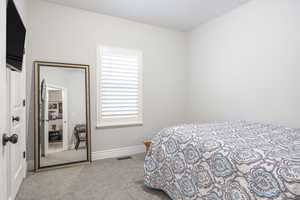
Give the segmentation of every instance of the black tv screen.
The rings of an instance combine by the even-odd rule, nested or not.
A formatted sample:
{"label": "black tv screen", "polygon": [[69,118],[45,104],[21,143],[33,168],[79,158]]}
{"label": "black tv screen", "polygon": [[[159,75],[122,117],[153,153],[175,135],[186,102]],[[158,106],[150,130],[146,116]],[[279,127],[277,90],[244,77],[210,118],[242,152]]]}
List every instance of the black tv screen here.
{"label": "black tv screen", "polygon": [[6,38],[7,36],[6,47],[6,60],[7,66],[14,70],[20,71],[22,70],[23,56],[24,52],[25,38],[26,30],[21,18],[13,1],[14,0],[8,0],[7,7],[7,31]]}

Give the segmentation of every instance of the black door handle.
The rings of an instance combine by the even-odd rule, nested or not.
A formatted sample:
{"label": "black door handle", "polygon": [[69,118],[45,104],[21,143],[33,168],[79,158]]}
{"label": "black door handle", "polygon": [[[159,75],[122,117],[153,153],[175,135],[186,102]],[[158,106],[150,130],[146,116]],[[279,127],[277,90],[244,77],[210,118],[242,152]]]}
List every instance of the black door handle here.
{"label": "black door handle", "polygon": [[14,115],[12,118],[12,122],[16,121],[19,122],[20,121],[20,117],[18,116],[14,117]]}
{"label": "black door handle", "polygon": [[2,139],[2,143],[4,147],[8,142],[12,142],[10,143],[15,144],[18,142],[18,135],[16,134],[11,135],[13,136],[8,136],[7,134],[3,134]]}

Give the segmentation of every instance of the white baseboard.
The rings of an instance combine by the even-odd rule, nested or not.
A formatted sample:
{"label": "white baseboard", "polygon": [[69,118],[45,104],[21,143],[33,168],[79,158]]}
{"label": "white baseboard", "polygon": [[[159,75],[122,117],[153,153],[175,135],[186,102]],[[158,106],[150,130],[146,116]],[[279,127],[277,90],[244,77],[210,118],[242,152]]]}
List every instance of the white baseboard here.
{"label": "white baseboard", "polygon": [[92,152],[92,159],[93,161],[98,160],[109,158],[112,158],[125,156],[132,155],[145,152],[145,146],[143,145],[135,145],[137,146],[132,146],[120,148],[113,149],[100,151]]}
{"label": "white baseboard", "polygon": [[[145,152],[145,146],[143,145],[136,145],[134,146],[125,147],[121,148],[117,148],[108,150],[98,151],[92,152],[92,159],[93,161],[98,160],[109,158],[114,158],[119,157],[132,155]],[[27,163],[27,169],[29,170],[33,170],[34,168],[34,161],[32,160],[28,160]]]}

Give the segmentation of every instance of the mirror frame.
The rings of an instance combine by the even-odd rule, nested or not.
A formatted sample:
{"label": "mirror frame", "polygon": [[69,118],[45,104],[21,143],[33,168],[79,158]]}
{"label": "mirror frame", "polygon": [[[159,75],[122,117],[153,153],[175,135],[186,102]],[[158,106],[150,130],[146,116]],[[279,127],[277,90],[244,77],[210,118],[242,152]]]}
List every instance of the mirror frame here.
{"label": "mirror frame", "polygon": [[[89,65],[77,64],[63,63],[53,62],[37,61],[33,61],[34,69],[34,78],[35,82],[34,101],[34,140],[34,171],[37,172],[46,170],[50,169],[54,169],[67,167],[74,166],[86,163],[91,163],[91,134],[90,111],[90,78]],[[53,67],[72,68],[83,69],[85,73],[85,87],[86,109],[86,130],[87,138],[86,142],[87,152],[87,156],[85,160],[59,164],[48,166],[40,166],[40,152],[39,143],[40,139],[39,135],[40,131],[39,123],[40,117],[40,108],[39,104],[40,96],[40,70],[41,66]]]}

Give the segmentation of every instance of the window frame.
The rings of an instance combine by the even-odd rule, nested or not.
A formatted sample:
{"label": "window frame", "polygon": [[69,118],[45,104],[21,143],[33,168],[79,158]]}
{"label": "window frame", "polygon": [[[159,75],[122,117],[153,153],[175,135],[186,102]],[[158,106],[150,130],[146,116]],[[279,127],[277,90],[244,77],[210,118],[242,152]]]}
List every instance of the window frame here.
{"label": "window frame", "polygon": [[[97,86],[96,84],[97,94],[97,123],[96,128],[116,127],[121,126],[138,126],[143,124],[143,52],[140,50],[131,49],[115,47],[113,46],[99,45],[97,48],[97,57],[96,55],[97,60],[96,67],[97,67],[96,72],[96,80]],[[119,53],[119,54],[128,55],[133,55],[138,56],[138,94],[139,92],[138,99],[138,117],[134,118],[122,119],[103,120],[101,116],[102,112],[102,104],[101,100],[102,94],[101,80],[102,74],[102,54],[104,49]]]}

